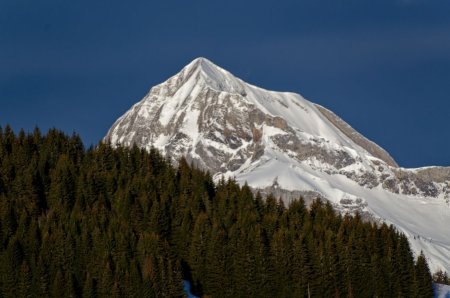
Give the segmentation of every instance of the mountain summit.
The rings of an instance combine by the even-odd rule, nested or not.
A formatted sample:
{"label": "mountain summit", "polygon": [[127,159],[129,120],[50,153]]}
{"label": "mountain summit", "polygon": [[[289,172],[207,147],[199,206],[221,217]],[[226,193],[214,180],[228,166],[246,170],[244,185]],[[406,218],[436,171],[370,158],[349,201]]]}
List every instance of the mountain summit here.
{"label": "mountain summit", "polygon": [[[116,122],[106,138],[115,144],[119,143],[126,145],[136,144],[141,147],[154,146],[169,153],[175,160],[185,153],[186,147],[173,148],[174,143],[182,140],[191,147],[189,151],[193,154],[186,156],[217,174],[220,169],[213,167],[194,154],[197,148],[208,135],[222,134],[222,137],[210,138],[234,149],[244,149],[259,142],[253,142],[242,147],[244,141],[249,142],[257,136],[254,134],[263,133],[261,125],[276,121],[276,126],[269,123],[268,128],[284,125],[303,133],[302,138],[307,134],[313,138],[325,138],[341,147],[356,148],[358,153],[375,157],[381,159],[392,166],[397,167],[397,165],[387,152],[361,135],[330,111],[306,100],[298,94],[268,91],[248,84],[204,58],[197,58],[183,68],[180,72],[163,83],[151,89],[147,96]],[[218,149],[215,143],[207,145],[212,150]],[[225,163],[220,172],[230,168]],[[206,125],[209,121],[213,127]],[[135,124],[132,128],[129,121]]]}
{"label": "mountain summit", "polygon": [[197,58],[168,80],[152,88],[146,96],[115,122],[104,139],[114,145],[133,146],[149,149],[153,146],[175,161],[184,156],[191,162],[213,174],[215,179],[234,177],[240,183],[247,183],[254,189],[280,196],[288,203],[291,199],[302,196],[308,200],[317,197],[330,200],[339,211],[351,213],[357,211],[376,221],[383,221],[394,225],[408,236],[415,251],[426,250],[432,269],[450,270],[450,237],[446,227],[450,224],[450,168],[431,167],[416,169],[402,169],[385,150],[360,134],[330,110],[309,101],[295,93],[270,91],[248,84],[205,58]]}
{"label": "mountain summit", "polygon": [[192,77],[196,84],[197,85],[204,85],[209,87],[215,90],[224,92],[233,93],[239,93],[243,92],[245,83],[240,80],[227,71],[221,68],[205,58],[198,58],[194,60],[184,68],[179,75],[183,83],[189,82]]}

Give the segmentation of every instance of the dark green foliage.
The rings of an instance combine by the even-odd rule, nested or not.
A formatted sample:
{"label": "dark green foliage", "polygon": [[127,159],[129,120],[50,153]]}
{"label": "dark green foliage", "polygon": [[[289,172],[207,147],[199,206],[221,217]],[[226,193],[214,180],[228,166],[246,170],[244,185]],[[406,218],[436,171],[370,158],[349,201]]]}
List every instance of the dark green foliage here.
{"label": "dark green foliage", "polygon": [[[21,131],[17,137],[8,126],[0,134],[0,297],[142,297],[145,293],[145,284],[149,283],[155,297],[178,297],[183,295],[181,269],[168,241],[171,230],[171,207],[178,190],[167,186],[176,184],[176,171],[154,150],[148,153],[138,149],[113,149],[104,143],[93,149],[85,150],[78,136],[68,137],[55,129],[42,137],[38,129],[28,135]],[[153,261],[151,279],[144,270],[148,257]]]}
{"label": "dark green foliage", "polygon": [[254,196],[248,186],[241,187],[234,181],[221,181],[215,186],[209,174],[189,165],[185,159],[180,160],[176,169],[155,150],[146,151],[135,148],[112,148],[106,144],[85,150],[77,134],[69,137],[54,129],[43,137],[37,128],[32,134],[20,133],[16,136],[9,126],[0,130],[0,297],[183,297],[182,279],[190,279],[195,293],[212,297],[307,297],[308,291],[314,297],[427,297],[431,288],[430,271],[422,255],[415,264],[406,238],[391,227],[365,223],[358,217],[342,217],[334,213],[332,206],[316,200],[308,210],[302,200],[293,201],[287,208],[273,196],[264,199],[259,195]]}
{"label": "dark green foliage", "polygon": [[424,255],[422,251],[417,260],[415,267],[415,271],[416,297],[433,297],[432,279],[429,268]]}

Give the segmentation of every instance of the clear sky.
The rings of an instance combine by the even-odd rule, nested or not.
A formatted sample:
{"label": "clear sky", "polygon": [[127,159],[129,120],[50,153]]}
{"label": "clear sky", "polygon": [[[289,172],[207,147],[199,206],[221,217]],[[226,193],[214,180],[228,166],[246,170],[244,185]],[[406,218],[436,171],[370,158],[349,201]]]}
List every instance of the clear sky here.
{"label": "clear sky", "polygon": [[150,87],[167,79],[196,57],[203,56],[248,82],[272,90],[295,92],[332,110],[363,134],[388,150],[401,166],[412,167],[431,165],[450,166],[450,0],[297,0],[293,1],[175,0],[154,1],[93,0],[0,0],[0,125],[10,124],[17,132],[21,127],[30,132],[37,124],[43,131],[53,127],[80,134],[87,146],[98,143],[115,120],[146,94]]}

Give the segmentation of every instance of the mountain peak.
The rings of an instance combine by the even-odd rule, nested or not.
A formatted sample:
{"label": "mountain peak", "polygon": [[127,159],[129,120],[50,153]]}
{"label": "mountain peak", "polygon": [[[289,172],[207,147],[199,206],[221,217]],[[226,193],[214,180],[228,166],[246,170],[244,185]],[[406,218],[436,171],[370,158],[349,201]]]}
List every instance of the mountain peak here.
{"label": "mountain peak", "polygon": [[221,72],[225,71],[225,70],[221,68],[206,58],[202,57],[198,57],[190,62],[189,64],[184,67],[191,70],[199,70],[205,72],[206,75],[212,74],[216,72]]}
{"label": "mountain peak", "polygon": [[198,57],[192,61],[187,65],[176,75],[177,79],[181,78],[183,83],[191,82],[192,77],[194,79],[196,84],[200,84],[205,85],[215,90],[224,92],[244,94],[244,84],[242,81],[226,70],[218,66],[206,58],[202,57]]}
{"label": "mountain peak", "polygon": [[188,64],[187,66],[191,66],[196,68],[200,67],[201,68],[221,68],[208,59],[204,57],[197,57]]}

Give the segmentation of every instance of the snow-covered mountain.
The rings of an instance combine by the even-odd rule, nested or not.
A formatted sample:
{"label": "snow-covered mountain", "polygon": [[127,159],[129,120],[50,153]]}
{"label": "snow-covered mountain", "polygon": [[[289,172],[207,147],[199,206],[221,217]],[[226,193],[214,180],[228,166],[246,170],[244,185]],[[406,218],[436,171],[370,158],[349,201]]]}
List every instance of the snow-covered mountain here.
{"label": "snow-covered mountain", "polygon": [[248,84],[204,58],[198,58],[183,68],[179,73],[151,89],[147,95],[114,123],[104,139],[114,145],[120,144],[125,146],[136,145],[143,148],[155,147],[175,161],[184,156],[198,166],[210,171],[216,179],[223,177],[235,177],[239,183],[247,183],[253,188],[281,196],[286,202],[301,195],[307,199],[319,196],[328,199],[342,212],[353,212],[357,210],[373,219],[393,224],[408,236],[415,252],[424,251],[428,257],[432,270],[442,269],[450,271],[450,204],[450,168],[432,167],[413,169],[401,168],[385,150],[363,136],[328,109],[313,103],[294,93],[270,91]]}

